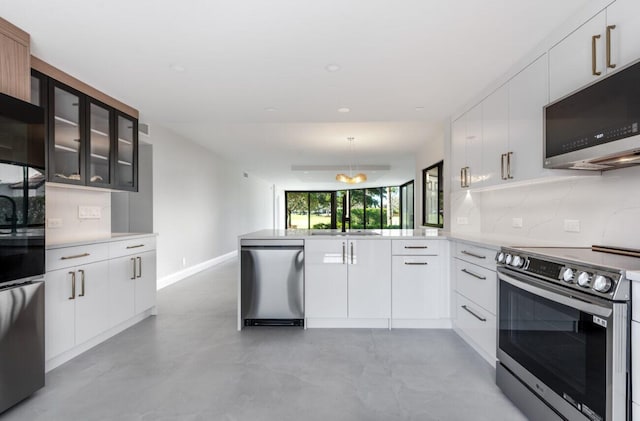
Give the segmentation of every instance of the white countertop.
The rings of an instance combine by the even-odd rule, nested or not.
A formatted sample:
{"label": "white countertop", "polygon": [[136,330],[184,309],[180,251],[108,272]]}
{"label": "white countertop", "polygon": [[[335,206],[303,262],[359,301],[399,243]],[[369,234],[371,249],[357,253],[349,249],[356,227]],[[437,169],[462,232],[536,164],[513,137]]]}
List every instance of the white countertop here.
{"label": "white countertop", "polygon": [[110,235],[91,238],[70,242],[47,244],[46,247],[47,250],[62,248],[67,247],[78,246],[108,242],[116,241],[120,241],[138,238],[141,238],[153,236],[158,236],[154,233],[111,233]]}
{"label": "white countertop", "polygon": [[628,271],[626,274],[626,275],[629,280],[636,281],[640,281],[640,271]]}
{"label": "white countertop", "polygon": [[[384,239],[410,239],[451,240],[462,241],[485,247],[497,249],[502,246],[524,247],[561,246],[566,245],[542,240],[535,240],[526,238],[491,234],[453,233],[440,230],[418,228],[407,230],[394,229],[354,230],[348,230],[345,234],[350,237],[359,238]],[[304,229],[274,230],[267,229],[241,235],[238,239],[314,239],[331,238],[330,232],[341,234],[341,230],[308,230]],[[432,234],[434,235],[425,235],[425,233]]]}

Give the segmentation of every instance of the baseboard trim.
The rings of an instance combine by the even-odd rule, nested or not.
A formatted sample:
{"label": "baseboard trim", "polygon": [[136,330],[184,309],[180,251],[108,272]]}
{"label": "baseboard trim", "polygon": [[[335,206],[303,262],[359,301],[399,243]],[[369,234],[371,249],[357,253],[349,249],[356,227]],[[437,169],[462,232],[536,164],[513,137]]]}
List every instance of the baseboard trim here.
{"label": "baseboard trim", "polygon": [[392,329],[452,329],[452,324],[450,319],[391,319],[391,325]]}
{"label": "baseboard trim", "polygon": [[190,276],[233,258],[237,256],[237,249],[231,252],[192,266],[158,279],[157,284],[157,289],[159,290],[182,280]]}

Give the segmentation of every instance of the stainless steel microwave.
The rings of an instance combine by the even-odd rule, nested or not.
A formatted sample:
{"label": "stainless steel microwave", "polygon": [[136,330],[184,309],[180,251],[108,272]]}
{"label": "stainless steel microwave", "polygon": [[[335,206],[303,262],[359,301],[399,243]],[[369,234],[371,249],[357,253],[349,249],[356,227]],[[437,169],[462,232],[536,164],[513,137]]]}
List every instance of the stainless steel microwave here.
{"label": "stainless steel microwave", "polygon": [[640,60],[628,66],[544,107],[544,167],[560,169],[607,170],[635,165],[640,165]]}

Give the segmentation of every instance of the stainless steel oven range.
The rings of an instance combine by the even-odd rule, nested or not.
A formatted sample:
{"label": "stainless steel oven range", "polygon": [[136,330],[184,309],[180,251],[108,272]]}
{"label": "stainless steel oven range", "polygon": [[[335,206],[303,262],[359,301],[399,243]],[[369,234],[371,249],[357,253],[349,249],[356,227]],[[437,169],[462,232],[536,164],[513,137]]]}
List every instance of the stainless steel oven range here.
{"label": "stainless steel oven range", "polygon": [[630,420],[630,284],[626,277],[626,270],[640,270],[640,258],[628,257],[593,251],[588,248],[504,248],[496,255],[499,287],[496,382],[506,395],[532,420]]}

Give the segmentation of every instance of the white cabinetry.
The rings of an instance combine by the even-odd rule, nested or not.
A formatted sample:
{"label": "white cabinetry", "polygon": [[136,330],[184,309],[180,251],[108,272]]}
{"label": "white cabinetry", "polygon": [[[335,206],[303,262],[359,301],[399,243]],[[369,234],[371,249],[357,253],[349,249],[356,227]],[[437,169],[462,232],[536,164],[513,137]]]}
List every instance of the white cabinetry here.
{"label": "white cabinetry", "polygon": [[507,178],[507,160],[511,158],[512,151],[509,148],[509,88],[507,83],[489,95],[482,103],[483,145],[481,153],[482,159],[482,171],[484,175],[484,181],[485,185],[491,185],[496,184]]}
{"label": "white cabinetry", "polygon": [[382,239],[307,239],[305,243],[305,315],[308,321],[306,325],[314,325],[313,319],[387,319],[387,324],[391,314],[391,241]]}
{"label": "white cabinetry", "polygon": [[392,327],[449,327],[448,281],[444,273],[443,261],[445,254],[442,240],[392,240]]}
{"label": "white cabinetry", "polygon": [[458,191],[465,188],[478,187],[482,187],[482,151],[483,143],[482,120],[482,103],[468,111],[458,119],[452,123],[452,191]]}
{"label": "white cabinetry", "polygon": [[[67,266],[46,273],[45,282],[45,358],[49,359],[55,356],[89,340],[108,328],[108,293],[109,283],[106,261],[94,262],[86,261],[90,256],[80,247],[68,249],[69,254],[59,257]],[[81,265],[73,266],[74,258],[85,259],[85,263]],[[107,245],[103,245],[106,252]]]}
{"label": "white cabinetry", "polygon": [[496,316],[497,278],[494,258],[496,250],[459,241],[455,243],[454,256],[452,260],[452,277],[455,292],[453,301],[455,306],[453,313],[454,321],[454,330],[491,364],[495,366],[496,356]]}
{"label": "white cabinetry", "polygon": [[52,248],[46,251],[47,271],[45,278],[45,349],[46,369],[50,370],[151,314],[148,310],[155,306],[156,276],[155,237],[145,237],[131,240],[90,244],[78,246]]}
{"label": "white cabinetry", "polygon": [[549,75],[550,79],[550,100],[554,101],[589,83],[630,63],[640,58],[640,3],[636,0],[617,0],[604,10],[590,19],[568,36],[550,49]]}

